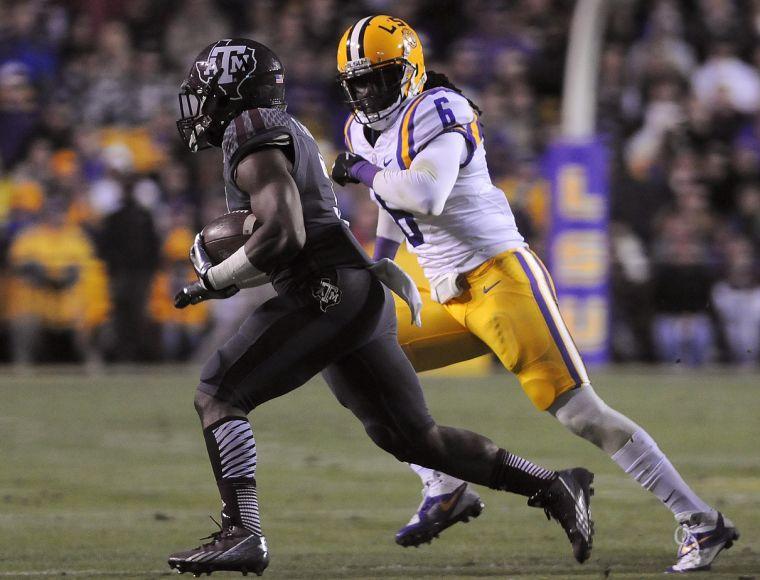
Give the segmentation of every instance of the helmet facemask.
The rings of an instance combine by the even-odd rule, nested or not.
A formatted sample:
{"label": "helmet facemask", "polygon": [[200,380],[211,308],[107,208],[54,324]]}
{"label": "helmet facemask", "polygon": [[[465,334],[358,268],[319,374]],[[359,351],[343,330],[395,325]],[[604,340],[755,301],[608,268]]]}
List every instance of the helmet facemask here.
{"label": "helmet facemask", "polygon": [[228,119],[231,115],[231,111],[224,111],[229,107],[230,99],[224,94],[217,94],[218,81],[223,71],[219,70],[206,84],[195,90],[191,86],[189,82],[185,81],[178,96],[180,108],[180,118],[176,123],[180,136],[187,147],[193,152],[210,147],[220,145],[224,128]]}
{"label": "helmet facemask", "polygon": [[345,72],[338,74],[338,80],[344,92],[347,104],[351,107],[358,122],[364,125],[373,125],[392,116],[411,93],[411,84],[415,71],[414,66],[405,59],[400,58],[371,65],[368,59],[362,59],[349,63]]}

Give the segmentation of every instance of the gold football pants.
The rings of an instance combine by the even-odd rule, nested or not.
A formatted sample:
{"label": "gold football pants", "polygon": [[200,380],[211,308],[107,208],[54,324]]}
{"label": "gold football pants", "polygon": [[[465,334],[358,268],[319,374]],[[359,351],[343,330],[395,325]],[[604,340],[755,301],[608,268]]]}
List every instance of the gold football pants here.
{"label": "gold football pants", "polygon": [[584,364],[560,313],[552,280],[545,267],[533,252],[526,248],[507,251],[487,261],[465,275],[468,288],[459,296],[442,305],[432,300],[427,289],[420,289],[423,300],[422,328],[411,325],[408,307],[399,298],[396,302],[399,342],[417,371],[429,370],[468,360],[492,351],[507,369],[517,376],[523,389],[536,407],[542,410],[547,409],[559,394],[589,381]]}

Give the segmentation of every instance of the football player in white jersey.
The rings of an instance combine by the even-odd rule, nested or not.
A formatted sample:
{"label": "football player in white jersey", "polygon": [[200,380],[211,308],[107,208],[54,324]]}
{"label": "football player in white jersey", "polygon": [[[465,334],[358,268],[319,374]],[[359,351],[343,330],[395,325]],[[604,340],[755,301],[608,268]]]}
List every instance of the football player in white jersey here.
{"label": "football player in white jersey", "polygon": [[[721,550],[729,548],[739,535],[734,525],[692,491],[644,428],[606,405],[593,390],[582,360],[561,315],[550,274],[521,237],[504,194],[491,183],[477,109],[445,76],[425,70],[421,41],[415,31],[401,19],[380,15],[362,18],[346,31],[338,44],[338,80],[353,111],[344,128],[347,151],[339,155],[331,171],[338,184],[364,183],[379,207],[375,259],[393,258],[403,239],[416,255],[430,283],[430,290],[420,289],[423,295],[422,328],[412,325],[405,306],[399,306],[399,341],[418,371],[441,367],[492,351],[517,378],[536,408],[549,412],[571,431],[599,447],[628,474],[657,497],[675,514],[681,536],[677,560],[668,572],[706,570]],[[449,526],[479,514],[483,506],[477,493],[462,481],[428,469],[412,466],[424,482],[423,501],[409,523],[396,534],[397,543],[406,546],[428,542]]]}

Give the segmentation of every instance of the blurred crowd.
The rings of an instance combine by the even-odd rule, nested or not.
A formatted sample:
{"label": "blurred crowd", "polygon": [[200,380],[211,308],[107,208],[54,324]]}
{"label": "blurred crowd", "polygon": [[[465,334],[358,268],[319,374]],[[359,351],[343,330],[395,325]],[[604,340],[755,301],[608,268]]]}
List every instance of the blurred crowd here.
{"label": "blurred crowd", "polygon": [[[390,13],[410,21],[423,39],[428,67],[447,74],[482,109],[489,163],[494,181],[506,192],[528,241],[540,251],[547,239],[548,185],[539,172],[544,145],[556,137],[569,21],[574,4],[571,0],[276,0],[0,0],[0,284],[0,359],[23,364],[74,359],[86,363],[183,360],[207,349],[260,294],[176,311],[170,298],[194,274],[186,258],[195,231],[225,210],[219,152],[210,150],[194,156],[183,150],[175,128],[178,86],[195,56],[207,44],[222,37],[247,36],[271,46],[285,62],[288,109],[314,132],[327,163],[342,146],[342,127],[348,113],[335,80],[335,54],[339,36],[355,20],[370,13]],[[620,0],[612,12],[603,46],[598,93],[598,127],[611,149],[613,352],[617,360],[699,364],[721,362],[755,365],[760,361],[760,42],[760,0]],[[365,193],[348,187],[337,191],[341,208],[361,242],[372,244],[376,212]]]}

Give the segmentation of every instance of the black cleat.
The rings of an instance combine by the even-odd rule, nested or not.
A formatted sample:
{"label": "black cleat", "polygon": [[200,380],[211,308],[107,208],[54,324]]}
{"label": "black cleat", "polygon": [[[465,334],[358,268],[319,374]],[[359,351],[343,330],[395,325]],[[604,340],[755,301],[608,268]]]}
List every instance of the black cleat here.
{"label": "black cleat", "polygon": [[180,574],[188,572],[197,577],[205,573],[209,575],[215,571],[240,571],[245,577],[250,571],[259,576],[263,573],[269,562],[269,555],[265,538],[237,525],[222,529],[208,536],[212,541],[191,550],[176,553],[169,556],[168,562],[169,566]]}
{"label": "black cleat", "polygon": [[593,493],[592,483],[594,478],[594,474],[583,468],[575,468],[558,472],[558,477],[543,491],[529,498],[528,506],[543,508],[548,519],[554,519],[561,525],[572,545],[575,559],[581,564],[589,558],[593,543],[594,525],[591,515],[590,500]]}

